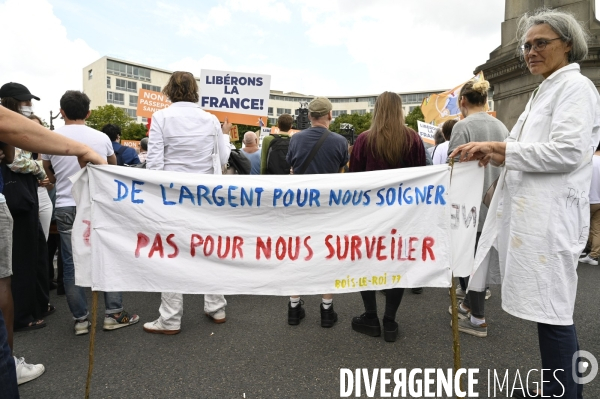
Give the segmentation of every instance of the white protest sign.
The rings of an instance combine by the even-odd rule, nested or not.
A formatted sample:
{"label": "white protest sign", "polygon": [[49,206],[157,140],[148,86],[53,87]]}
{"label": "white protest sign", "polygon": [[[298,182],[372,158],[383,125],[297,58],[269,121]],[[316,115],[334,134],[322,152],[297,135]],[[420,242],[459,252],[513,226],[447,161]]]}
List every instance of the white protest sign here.
{"label": "white protest sign", "polygon": [[216,115],[221,122],[227,117],[229,122],[248,125],[267,126],[267,113],[270,90],[270,75],[263,75],[239,72],[208,70],[202,69],[201,73],[200,88],[200,104],[201,108]]}
{"label": "white protest sign", "polygon": [[438,127],[421,121],[417,121],[418,123],[418,133],[422,138],[425,143],[431,144],[435,144],[434,136],[436,131]]}
{"label": "white protest sign", "polygon": [[[453,231],[452,204],[470,204],[479,199],[483,177],[482,169],[471,163],[454,170],[452,190],[449,191],[450,167],[445,165],[348,174],[314,175],[293,175],[282,179],[271,176],[200,175],[110,166],[89,166],[73,178],[78,210],[73,230],[73,245],[76,268],[76,284],[103,291],[140,291],[225,294],[256,294],[277,295],[335,293],[398,287],[449,287],[451,282],[452,245],[470,245],[465,256],[472,261],[476,228],[459,220],[455,228],[464,229],[464,234]],[[467,174],[465,180],[456,177],[463,172]]]}

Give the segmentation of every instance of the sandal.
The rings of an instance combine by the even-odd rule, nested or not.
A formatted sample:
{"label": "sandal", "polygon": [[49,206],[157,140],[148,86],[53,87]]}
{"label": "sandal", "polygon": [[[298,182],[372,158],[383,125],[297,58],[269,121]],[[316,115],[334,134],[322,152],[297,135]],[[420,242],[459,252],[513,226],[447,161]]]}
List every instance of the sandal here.
{"label": "sandal", "polygon": [[36,320],[31,322],[27,325],[22,327],[14,328],[14,332],[17,332],[34,330],[46,327],[46,324],[44,320]]}
{"label": "sandal", "polygon": [[42,315],[44,318],[52,314],[56,311],[56,307],[50,304],[48,304],[48,310],[44,313]]}

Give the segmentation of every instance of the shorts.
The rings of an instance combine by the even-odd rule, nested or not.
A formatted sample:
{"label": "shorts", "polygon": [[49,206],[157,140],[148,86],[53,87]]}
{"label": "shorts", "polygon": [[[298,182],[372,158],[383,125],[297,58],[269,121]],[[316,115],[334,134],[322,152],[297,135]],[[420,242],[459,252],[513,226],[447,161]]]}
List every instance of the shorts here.
{"label": "shorts", "polygon": [[0,278],[10,277],[12,274],[12,255],[13,233],[13,220],[7,205],[4,203],[0,203]]}

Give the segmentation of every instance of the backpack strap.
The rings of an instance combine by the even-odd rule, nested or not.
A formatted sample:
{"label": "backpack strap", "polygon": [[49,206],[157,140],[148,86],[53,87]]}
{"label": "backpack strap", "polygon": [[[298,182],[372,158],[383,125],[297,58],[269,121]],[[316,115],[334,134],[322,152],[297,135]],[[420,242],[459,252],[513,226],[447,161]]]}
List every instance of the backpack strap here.
{"label": "backpack strap", "polygon": [[327,130],[322,135],[313,148],[311,152],[308,157],[304,163],[300,168],[298,172],[298,174],[304,174],[306,170],[319,150],[323,144],[326,138],[329,136],[330,132],[331,131]]}

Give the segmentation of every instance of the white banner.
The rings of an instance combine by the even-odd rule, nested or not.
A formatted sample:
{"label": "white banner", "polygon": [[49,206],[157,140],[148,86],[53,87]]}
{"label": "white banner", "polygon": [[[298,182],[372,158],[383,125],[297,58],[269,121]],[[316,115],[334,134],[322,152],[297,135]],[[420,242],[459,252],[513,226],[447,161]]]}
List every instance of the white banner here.
{"label": "white banner", "polygon": [[200,175],[110,166],[89,166],[73,178],[78,211],[73,230],[73,244],[76,269],[76,284],[102,291],[145,291],[189,293],[282,295],[336,293],[399,287],[450,287],[451,268],[458,275],[470,275],[477,224],[471,222],[479,208],[483,169],[472,163],[454,166],[450,191],[451,168],[447,165],[347,174],[274,176]]}

